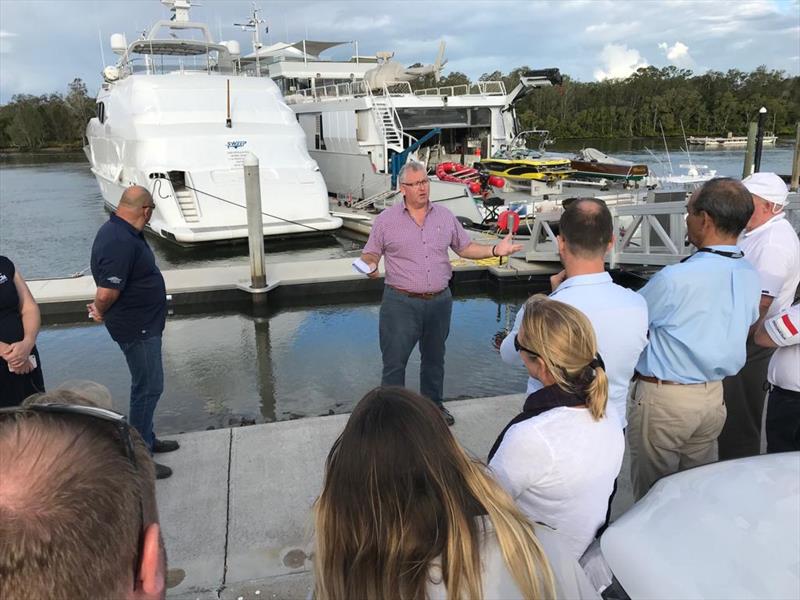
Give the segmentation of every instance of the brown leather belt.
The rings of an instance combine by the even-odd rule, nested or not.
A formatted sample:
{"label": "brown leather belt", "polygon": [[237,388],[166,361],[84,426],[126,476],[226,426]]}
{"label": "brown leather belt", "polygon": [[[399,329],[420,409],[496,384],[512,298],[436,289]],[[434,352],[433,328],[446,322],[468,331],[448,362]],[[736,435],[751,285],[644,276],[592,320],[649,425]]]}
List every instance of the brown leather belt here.
{"label": "brown leather belt", "polygon": [[432,292],[420,293],[407,291],[390,285],[388,287],[401,294],[405,295],[409,297],[427,300],[433,299],[443,293],[447,288],[445,288],[437,292]]}
{"label": "brown leather belt", "polygon": [[695,384],[690,384],[665,380],[661,380],[655,377],[643,375],[635,371],[634,379],[644,381],[649,383],[667,385],[697,385]]}

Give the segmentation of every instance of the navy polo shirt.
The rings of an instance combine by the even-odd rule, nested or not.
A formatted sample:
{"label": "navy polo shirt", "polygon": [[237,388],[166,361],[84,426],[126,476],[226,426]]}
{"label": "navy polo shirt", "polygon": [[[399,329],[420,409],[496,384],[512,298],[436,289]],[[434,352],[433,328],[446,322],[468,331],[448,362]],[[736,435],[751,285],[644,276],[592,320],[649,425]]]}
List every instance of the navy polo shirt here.
{"label": "navy polo shirt", "polygon": [[112,339],[118,342],[128,342],[160,335],[164,329],[166,314],[166,291],[163,277],[156,264],[154,255],[143,235],[124,219],[112,214],[109,220],[99,229],[94,241],[91,254],[91,269],[94,280],[98,287],[120,290],[120,296],[104,315],[104,321]]}

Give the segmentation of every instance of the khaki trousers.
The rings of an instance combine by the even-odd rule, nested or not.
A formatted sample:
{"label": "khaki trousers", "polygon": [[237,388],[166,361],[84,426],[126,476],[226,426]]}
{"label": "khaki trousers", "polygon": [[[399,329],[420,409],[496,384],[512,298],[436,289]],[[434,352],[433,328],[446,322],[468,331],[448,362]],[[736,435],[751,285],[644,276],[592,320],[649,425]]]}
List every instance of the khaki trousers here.
{"label": "khaki trousers", "polygon": [[627,435],[630,449],[633,490],[637,500],[642,497],[659,478],[678,471],[716,461],[716,441],[726,420],[726,410],[723,398],[723,387],[720,381],[686,385],[657,384],[639,380],[635,382],[633,400],[629,407]]}

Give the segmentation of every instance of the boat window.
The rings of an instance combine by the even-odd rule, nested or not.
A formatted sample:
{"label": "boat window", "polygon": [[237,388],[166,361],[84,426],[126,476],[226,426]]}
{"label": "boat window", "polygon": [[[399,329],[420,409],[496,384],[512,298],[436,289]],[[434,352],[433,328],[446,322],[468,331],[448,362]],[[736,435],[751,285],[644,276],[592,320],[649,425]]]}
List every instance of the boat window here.
{"label": "boat window", "polygon": [[483,107],[470,108],[470,125],[473,127],[477,126],[486,127],[491,127],[491,112],[489,108]]}
{"label": "boat window", "polygon": [[105,110],[104,103],[99,101],[96,105],[96,115],[101,124],[105,122]]}
{"label": "boat window", "polygon": [[320,150],[326,150],[323,133],[322,115],[318,114],[316,120],[317,124],[315,138],[315,149]]}

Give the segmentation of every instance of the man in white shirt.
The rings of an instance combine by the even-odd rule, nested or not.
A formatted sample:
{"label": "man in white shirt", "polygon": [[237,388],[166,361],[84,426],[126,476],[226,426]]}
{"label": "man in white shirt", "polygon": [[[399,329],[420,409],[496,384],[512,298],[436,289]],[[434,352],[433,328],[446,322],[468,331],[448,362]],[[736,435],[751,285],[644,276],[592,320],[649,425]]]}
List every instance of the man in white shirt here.
{"label": "man in white shirt", "polygon": [[[791,306],[800,280],[800,241],[794,229],[785,217],[783,210],[787,202],[788,192],[786,184],[775,173],[756,173],[741,181],[753,197],[754,211],[738,243],[744,254],[744,258],[754,266],[758,273],[761,286],[760,318],[770,318]],[[747,342],[747,362],[738,374],[726,378],[723,382],[727,419],[718,440],[720,460],[759,454],[762,416],[766,394],[767,370],[774,348],[759,347],[753,340],[754,326]]]}
{"label": "man in white shirt", "polygon": [[[638,359],[647,342],[648,316],[646,302],[639,294],[615,284],[605,269],[605,256],[614,243],[612,217],[604,202],[593,197],[573,200],[565,209],[559,223],[558,247],[564,270],[551,278],[553,292],[549,297],[576,307],[588,317],[594,329],[600,354],[604,360],[609,381],[609,414],[615,415],[623,429],[626,425],[628,388]],[[514,338],[519,330],[524,313],[524,307],[519,310],[512,330],[502,342],[500,353],[504,362],[524,367],[518,352],[514,349]],[[528,394],[542,388],[541,382],[529,377],[527,389]]]}
{"label": "man in white shirt", "polygon": [[767,448],[768,453],[800,450],[800,302],[786,310],[762,322],[754,336],[755,342],[762,347],[777,348],[769,363],[768,380],[771,385],[771,390],[767,404],[766,426]]}

